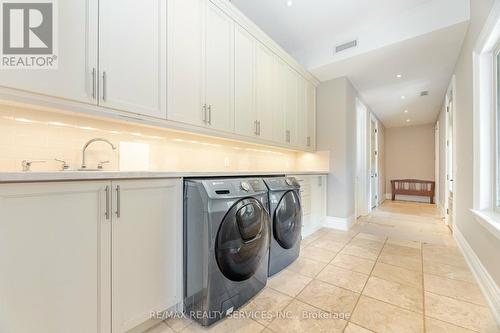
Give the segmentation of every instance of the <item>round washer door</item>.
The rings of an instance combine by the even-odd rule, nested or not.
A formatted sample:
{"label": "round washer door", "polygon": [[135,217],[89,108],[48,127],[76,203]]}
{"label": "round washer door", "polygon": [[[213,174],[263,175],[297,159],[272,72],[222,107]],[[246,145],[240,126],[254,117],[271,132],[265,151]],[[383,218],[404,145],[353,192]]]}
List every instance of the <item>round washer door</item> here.
{"label": "round washer door", "polygon": [[301,237],[302,217],[301,205],[296,191],[287,191],[282,197],[275,210],[273,221],[273,231],[274,237],[281,247],[285,249],[291,249]]}
{"label": "round washer door", "polygon": [[215,250],[216,258],[219,268],[225,277],[233,281],[244,281],[252,277],[257,271],[268,252],[269,244],[269,227],[270,219],[269,215],[261,202],[253,198],[247,198],[236,203],[226,214],[219,228],[216,239]]}

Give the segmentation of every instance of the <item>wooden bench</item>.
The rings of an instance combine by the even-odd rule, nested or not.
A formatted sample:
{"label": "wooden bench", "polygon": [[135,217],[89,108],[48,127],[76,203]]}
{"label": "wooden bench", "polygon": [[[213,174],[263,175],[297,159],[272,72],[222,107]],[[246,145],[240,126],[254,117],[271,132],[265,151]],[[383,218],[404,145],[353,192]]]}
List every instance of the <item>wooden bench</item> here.
{"label": "wooden bench", "polygon": [[392,198],[393,202],[396,198],[396,195],[404,195],[421,196],[425,196],[430,198],[430,203],[432,204],[434,203],[435,187],[435,181],[427,181],[411,179],[405,179],[403,180],[391,180],[392,190]]}

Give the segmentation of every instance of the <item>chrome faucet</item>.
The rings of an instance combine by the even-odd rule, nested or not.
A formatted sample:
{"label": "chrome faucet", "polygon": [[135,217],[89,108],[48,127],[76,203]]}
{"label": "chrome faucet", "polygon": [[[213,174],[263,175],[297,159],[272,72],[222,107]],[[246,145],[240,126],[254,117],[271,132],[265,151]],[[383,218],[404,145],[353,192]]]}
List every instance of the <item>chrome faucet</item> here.
{"label": "chrome faucet", "polygon": [[110,145],[113,150],[113,151],[117,149],[115,145],[112,144],[109,140],[101,138],[95,138],[90,140],[84,145],[82,153],[82,162],[81,169],[85,169],[87,168],[85,154],[86,154],[86,150],[92,143],[97,142],[104,142]]}

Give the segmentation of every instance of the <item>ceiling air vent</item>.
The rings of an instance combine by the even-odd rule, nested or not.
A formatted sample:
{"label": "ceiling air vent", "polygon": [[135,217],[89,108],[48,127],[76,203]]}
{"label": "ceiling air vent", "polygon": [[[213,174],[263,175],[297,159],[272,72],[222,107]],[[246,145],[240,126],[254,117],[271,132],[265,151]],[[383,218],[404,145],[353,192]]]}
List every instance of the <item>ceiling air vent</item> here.
{"label": "ceiling air vent", "polygon": [[357,39],[340,45],[337,45],[335,48],[335,53],[338,53],[346,50],[352,48],[357,47],[358,43]]}
{"label": "ceiling air vent", "polygon": [[429,95],[429,91],[422,91],[420,94],[421,97],[428,96]]}

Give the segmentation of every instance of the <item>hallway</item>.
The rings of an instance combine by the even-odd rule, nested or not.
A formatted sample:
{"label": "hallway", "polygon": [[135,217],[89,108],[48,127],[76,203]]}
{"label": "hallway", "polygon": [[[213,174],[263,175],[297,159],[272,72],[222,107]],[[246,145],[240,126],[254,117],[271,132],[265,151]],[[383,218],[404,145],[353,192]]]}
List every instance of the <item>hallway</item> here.
{"label": "hallway", "polygon": [[267,287],[255,298],[233,316],[205,329],[185,319],[169,320],[163,331],[158,327],[156,332],[215,332],[219,333],[250,332],[282,333],[295,332],[350,332],[438,333],[447,332],[470,333],[474,332],[487,333],[499,332],[482,294],[463,257],[435,207],[428,204],[387,201],[369,216],[359,220],[352,230],[346,232],[330,229],[322,229],[303,240],[300,258],[287,269],[270,279]]}
{"label": "hallway", "polygon": [[392,201],[386,200],[382,205],[373,210],[371,214],[367,216],[359,218],[357,225],[360,232],[364,232],[386,237],[445,245],[454,245],[455,242],[451,233],[450,229],[446,226],[436,205],[421,203],[402,201]]}

